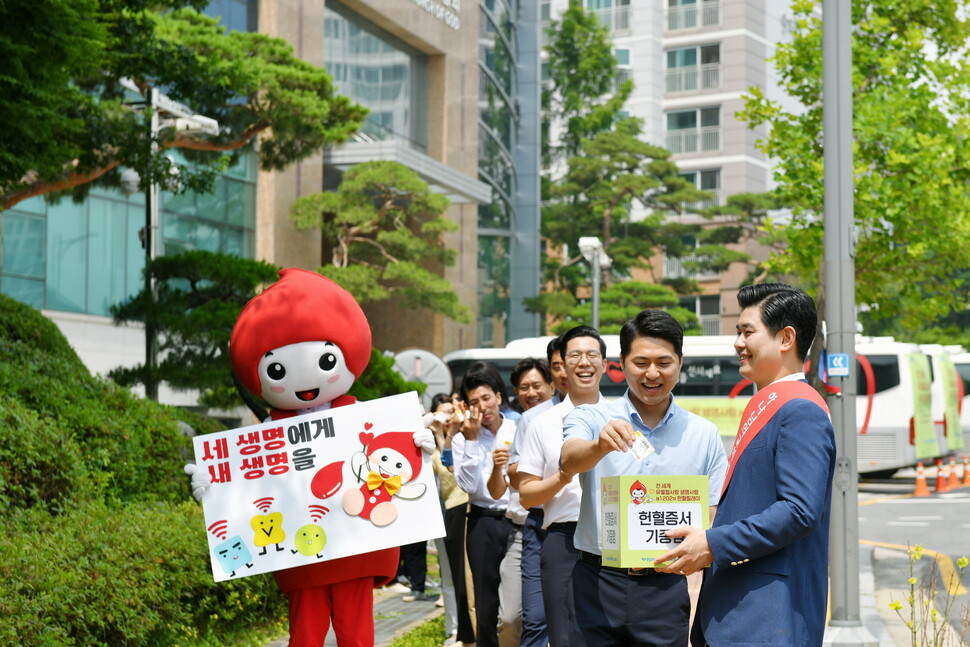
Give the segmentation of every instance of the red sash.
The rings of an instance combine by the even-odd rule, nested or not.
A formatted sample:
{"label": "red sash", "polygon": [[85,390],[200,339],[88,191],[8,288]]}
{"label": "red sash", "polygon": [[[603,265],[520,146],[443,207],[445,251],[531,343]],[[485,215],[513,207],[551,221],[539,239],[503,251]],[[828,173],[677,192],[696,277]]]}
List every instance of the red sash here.
{"label": "red sash", "polygon": [[816,390],[802,380],[786,380],[771,384],[752,397],[744,410],[729,460],[724,482],[721,493],[722,498],[726,491],[737,462],[745,449],[784,404],[795,399],[806,399],[820,406],[829,416],[829,411],[825,402]]}

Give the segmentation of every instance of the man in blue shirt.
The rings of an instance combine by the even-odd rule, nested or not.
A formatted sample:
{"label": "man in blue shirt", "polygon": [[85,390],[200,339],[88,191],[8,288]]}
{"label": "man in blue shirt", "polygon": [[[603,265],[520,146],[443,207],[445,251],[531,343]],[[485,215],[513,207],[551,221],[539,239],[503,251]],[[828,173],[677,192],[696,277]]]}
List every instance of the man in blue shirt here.
{"label": "man in blue shirt", "polygon": [[[671,391],[678,382],[682,361],[683,330],[670,314],[660,310],[645,310],[624,325],[620,332],[621,360],[628,388],[624,396],[610,403],[580,406],[566,417],[560,468],[567,473],[579,473],[583,491],[575,538],[579,558],[573,570],[573,586],[577,619],[587,647],[614,645],[687,645],[690,605],[685,575],[661,573],[653,569],[622,569],[601,565],[601,522],[599,478],[606,476],[629,475],[708,475],[712,518],[726,470],[726,458],[716,425],[676,406]],[[645,436],[655,451],[638,460],[630,450],[637,430]]]}

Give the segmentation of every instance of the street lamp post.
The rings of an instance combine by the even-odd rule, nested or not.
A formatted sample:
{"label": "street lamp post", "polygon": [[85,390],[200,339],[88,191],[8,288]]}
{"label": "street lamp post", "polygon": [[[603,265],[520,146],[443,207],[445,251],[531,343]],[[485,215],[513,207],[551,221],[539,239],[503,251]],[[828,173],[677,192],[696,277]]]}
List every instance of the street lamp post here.
{"label": "street lamp post", "polygon": [[[186,106],[171,99],[152,86],[148,91],[147,101],[129,104],[139,105],[149,110],[149,129],[151,158],[159,152],[158,135],[164,129],[173,129],[183,134],[197,134],[216,135],[220,132],[218,122],[211,118],[196,114]],[[149,270],[151,262],[159,256],[159,183],[153,180],[145,188],[145,225],[141,235],[145,254],[144,290],[152,305],[156,303],[156,283]],[[145,324],[145,396],[152,400],[158,400],[158,383],[155,377],[157,365],[157,336],[153,314],[146,311]],[[137,173],[130,169],[122,175],[122,188],[129,193],[134,193],[139,182]],[[140,93],[140,89],[131,79],[121,79],[121,85],[129,90]]]}
{"label": "street lamp post", "polygon": [[599,329],[599,310],[601,270],[611,266],[612,261],[606,254],[601,240],[597,237],[581,237],[578,242],[581,253],[591,266],[592,303],[591,324],[594,329]]}
{"label": "street lamp post", "polygon": [[[852,154],[852,28],[851,3],[837,0],[822,0],[824,180],[824,281],[827,335],[823,341],[828,356],[845,356],[845,366],[855,367],[855,305],[853,225],[854,221],[854,188]],[[878,647],[878,642],[861,621],[858,531],[858,515],[855,400],[856,390],[855,376],[847,373],[829,378],[841,391],[827,398],[836,437],[836,461],[831,508],[830,542],[831,616],[822,642],[828,647]]]}

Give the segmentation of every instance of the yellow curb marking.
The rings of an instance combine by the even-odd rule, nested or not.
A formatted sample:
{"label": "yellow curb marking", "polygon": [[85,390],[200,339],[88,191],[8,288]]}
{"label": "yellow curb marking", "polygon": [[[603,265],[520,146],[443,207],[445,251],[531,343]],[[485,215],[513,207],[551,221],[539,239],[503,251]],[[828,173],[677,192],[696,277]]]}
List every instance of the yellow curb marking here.
{"label": "yellow curb marking", "polygon": [[[960,581],[958,571],[952,559],[947,555],[929,549],[923,548],[923,552],[936,560],[940,573],[941,580],[946,583],[948,595],[963,595],[967,593],[967,590]],[[894,544],[860,539],[858,543],[872,546],[903,551],[908,553],[911,547]]]}

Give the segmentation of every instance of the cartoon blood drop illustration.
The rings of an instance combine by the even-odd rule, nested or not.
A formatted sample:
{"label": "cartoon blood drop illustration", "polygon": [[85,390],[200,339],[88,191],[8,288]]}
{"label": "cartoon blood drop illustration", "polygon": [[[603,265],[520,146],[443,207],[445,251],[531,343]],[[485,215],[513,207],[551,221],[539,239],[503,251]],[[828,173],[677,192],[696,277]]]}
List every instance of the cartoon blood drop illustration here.
{"label": "cartoon blood drop illustration", "polygon": [[291,550],[294,554],[298,552],[306,556],[315,556],[321,559],[323,549],[326,543],[326,535],[324,531],[320,526],[313,524],[307,524],[298,529],[294,537],[294,542],[295,550]]}
{"label": "cartoon blood drop illustration", "polygon": [[311,491],[316,498],[324,499],[328,498],[335,494],[342,486],[342,473],[343,461],[338,461],[327,465],[320,469],[311,481]]}

